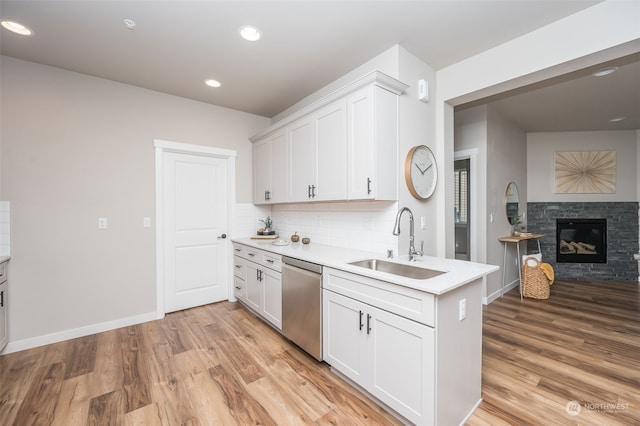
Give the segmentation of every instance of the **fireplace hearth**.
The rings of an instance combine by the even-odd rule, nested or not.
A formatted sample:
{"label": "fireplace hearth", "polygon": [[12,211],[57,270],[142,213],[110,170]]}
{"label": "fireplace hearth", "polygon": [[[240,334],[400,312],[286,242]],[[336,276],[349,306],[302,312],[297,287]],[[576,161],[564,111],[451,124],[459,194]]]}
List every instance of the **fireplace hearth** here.
{"label": "fireplace hearth", "polygon": [[577,219],[556,219],[556,262],[561,263],[607,263],[607,219]]}

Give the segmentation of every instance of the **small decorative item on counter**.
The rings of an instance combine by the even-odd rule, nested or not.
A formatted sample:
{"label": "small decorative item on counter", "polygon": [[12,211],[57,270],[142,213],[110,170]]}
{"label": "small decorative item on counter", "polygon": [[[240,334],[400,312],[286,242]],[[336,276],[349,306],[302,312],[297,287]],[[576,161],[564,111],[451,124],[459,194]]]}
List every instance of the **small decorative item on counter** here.
{"label": "small decorative item on counter", "polygon": [[295,232],[292,236],[291,234],[290,240],[295,243],[296,242],[298,242],[300,238],[297,234],[297,232]]}
{"label": "small decorative item on counter", "polygon": [[302,239],[302,243],[305,244],[309,244],[310,242],[310,238],[306,237],[303,237]]}
{"label": "small decorative item on counter", "polygon": [[264,223],[265,227],[263,228],[258,229],[258,235],[275,235],[275,230],[272,229],[273,223],[272,219],[268,215],[266,219],[260,219],[259,221],[263,223]]}
{"label": "small decorative item on counter", "polygon": [[523,222],[522,223],[522,218],[520,214],[516,214],[512,219],[511,221],[512,229],[512,235],[517,236],[518,236],[524,232],[525,232],[525,226]]}

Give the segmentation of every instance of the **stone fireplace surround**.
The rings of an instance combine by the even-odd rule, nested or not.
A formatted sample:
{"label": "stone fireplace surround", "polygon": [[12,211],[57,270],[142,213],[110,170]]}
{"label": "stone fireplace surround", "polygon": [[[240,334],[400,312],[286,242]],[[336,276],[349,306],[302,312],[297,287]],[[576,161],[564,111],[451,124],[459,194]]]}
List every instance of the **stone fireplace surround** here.
{"label": "stone fireplace surround", "polygon": [[[637,281],[638,277],[638,267],[634,259],[634,254],[639,252],[639,245],[638,202],[527,202],[527,231],[545,235],[540,241],[543,261],[552,265],[557,279],[598,280]],[[607,263],[556,263],[556,218],[566,219],[581,218],[607,218]],[[537,247],[529,243],[528,252],[533,253],[537,251]]]}

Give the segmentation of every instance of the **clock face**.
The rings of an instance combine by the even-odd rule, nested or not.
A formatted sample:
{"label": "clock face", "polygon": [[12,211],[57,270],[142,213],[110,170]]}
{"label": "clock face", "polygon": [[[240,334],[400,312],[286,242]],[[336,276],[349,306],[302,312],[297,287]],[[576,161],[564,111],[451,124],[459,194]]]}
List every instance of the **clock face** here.
{"label": "clock face", "polygon": [[430,197],[435,190],[437,179],[437,168],[435,158],[431,150],[423,144],[412,148],[408,153],[405,163],[405,178],[409,190],[414,197],[420,199],[426,199]]}

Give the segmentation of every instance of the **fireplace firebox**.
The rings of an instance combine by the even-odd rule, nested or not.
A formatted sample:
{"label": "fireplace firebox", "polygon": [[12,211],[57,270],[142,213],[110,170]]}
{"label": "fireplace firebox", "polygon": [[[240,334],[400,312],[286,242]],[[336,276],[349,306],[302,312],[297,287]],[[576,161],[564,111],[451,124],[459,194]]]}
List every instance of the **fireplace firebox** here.
{"label": "fireplace firebox", "polygon": [[607,263],[607,219],[556,219],[556,261],[560,263]]}

